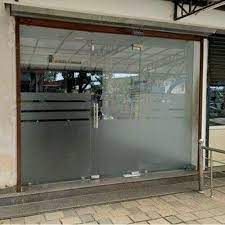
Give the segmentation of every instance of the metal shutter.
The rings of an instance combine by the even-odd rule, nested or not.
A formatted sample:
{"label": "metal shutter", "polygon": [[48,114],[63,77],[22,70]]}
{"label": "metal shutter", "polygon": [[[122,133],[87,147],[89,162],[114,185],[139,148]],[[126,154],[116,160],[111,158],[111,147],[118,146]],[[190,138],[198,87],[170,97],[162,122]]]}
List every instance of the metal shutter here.
{"label": "metal shutter", "polygon": [[209,84],[212,85],[225,85],[225,35],[214,35],[209,37],[209,61],[208,74]]}

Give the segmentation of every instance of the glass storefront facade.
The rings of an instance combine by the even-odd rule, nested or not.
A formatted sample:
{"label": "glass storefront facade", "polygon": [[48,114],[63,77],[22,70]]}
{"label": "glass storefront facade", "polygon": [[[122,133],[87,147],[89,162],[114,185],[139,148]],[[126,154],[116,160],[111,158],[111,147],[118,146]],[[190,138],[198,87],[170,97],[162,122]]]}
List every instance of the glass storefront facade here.
{"label": "glass storefront facade", "polygon": [[20,30],[21,72],[21,115],[22,149],[22,178],[23,184],[34,183],[32,184],[90,178],[93,174],[102,177],[131,177],[158,171],[181,170],[189,170],[195,167],[192,156],[193,140],[192,121],[194,76],[199,76],[199,44],[194,41],[177,40],[161,38],[69,30],[28,26],[22,25]]}

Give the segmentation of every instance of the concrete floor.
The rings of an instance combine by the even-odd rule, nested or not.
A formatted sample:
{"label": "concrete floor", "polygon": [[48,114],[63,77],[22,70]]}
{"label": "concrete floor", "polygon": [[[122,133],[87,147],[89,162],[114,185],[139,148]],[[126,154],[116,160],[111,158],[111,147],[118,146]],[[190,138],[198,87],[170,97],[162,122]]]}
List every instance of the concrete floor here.
{"label": "concrete floor", "polygon": [[117,203],[78,208],[74,208],[45,213],[31,216],[4,220],[0,220],[0,224],[86,224],[133,224],[137,223],[146,224],[219,224],[225,224],[225,186],[216,188],[215,189],[213,198],[209,198],[209,190],[202,194],[195,192],[190,192],[146,198],[133,201],[125,201]]}

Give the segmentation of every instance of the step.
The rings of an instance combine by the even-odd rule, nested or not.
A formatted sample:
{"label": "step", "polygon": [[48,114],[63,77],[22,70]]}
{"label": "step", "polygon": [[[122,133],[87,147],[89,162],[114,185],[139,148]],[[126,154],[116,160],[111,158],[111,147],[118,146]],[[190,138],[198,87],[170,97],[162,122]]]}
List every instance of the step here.
{"label": "step", "polygon": [[197,176],[196,171],[193,172],[177,171],[175,172],[170,172],[160,173],[149,176],[138,177],[128,178],[118,178],[98,180],[94,180],[73,182],[58,183],[45,185],[39,185],[31,187],[25,188],[24,192],[18,193],[12,193],[0,195],[0,206],[7,206],[28,203],[65,198],[70,197],[109,192],[120,190],[126,190],[130,188],[130,187],[135,188],[150,187],[167,184],[171,184],[189,181],[197,180]]}
{"label": "step", "polygon": [[146,182],[145,185],[139,186],[134,185],[127,188],[118,189],[110,192],[107,191],[95,193],[91,193],[83,195],[76,195],[68,197],[54,199],[37,202],[33,202],[21,204],[4,206],[0,206],[0,219],[5,219],[18,217],[29,216],[41,213],[52,211],[78,207],[89,206],[98,204],[113,203],[123,201],[139,199],[148,197],[165,195],[170,194],[188,192],[193,191],[197,191],[198,183],[197,181],[186,182],[151,186]]}

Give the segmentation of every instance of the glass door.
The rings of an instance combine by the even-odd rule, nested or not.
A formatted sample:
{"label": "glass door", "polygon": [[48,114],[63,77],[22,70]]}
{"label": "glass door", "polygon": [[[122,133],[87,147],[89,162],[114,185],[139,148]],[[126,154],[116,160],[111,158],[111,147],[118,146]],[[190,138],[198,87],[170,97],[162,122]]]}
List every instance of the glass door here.
{"label": "glass door", "polygon": [[102,56],[102,60],[97,60],[93,56],[92,61],[94,66],[102,68],[102,73],[97,77],[93,76],[92,79],[99,82],[99,92],[94,94],[95,103],[98,109],[98,122],[93,131],[92,141],[93,163],[93,173],[105,176],[138,176],[143,173],[158,171],[194,169],[192,158],[192,130],[193,72],[198,73],[198,62],[196,68],[194,65],[199,59],[194,50],[194,42],[190,41],[175,40],[158,38],[124,36],[120,35],[104,34],[104,38],[99,38],[103,34],[95,34],[96,40],[103,44],[102,40],[107,41],[107,47],[113,50]]}
{"label": "glass door", "polygon": [[105,176],[130,176],[138,171],[138,156],[139,140],[138,119],[140,115],[140,89],[139,85],[140,75],[141,51],[142,38],[141,37],[105,35],[106,38],[113,40],[108,47],[114,50],[104,56],[102,64],[103,71],[101,75],[92,77],[100,82],[98,91],[95,95],[95,102],[98,108],[98,122],[93,131],[93,152],[94,156],[93,161],[93,173]]}

